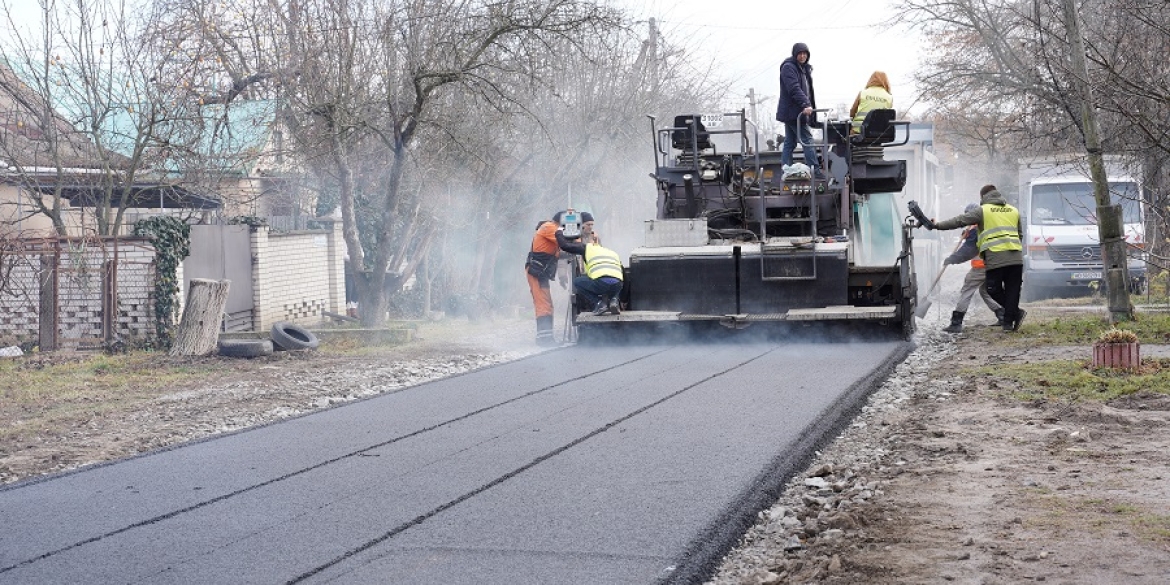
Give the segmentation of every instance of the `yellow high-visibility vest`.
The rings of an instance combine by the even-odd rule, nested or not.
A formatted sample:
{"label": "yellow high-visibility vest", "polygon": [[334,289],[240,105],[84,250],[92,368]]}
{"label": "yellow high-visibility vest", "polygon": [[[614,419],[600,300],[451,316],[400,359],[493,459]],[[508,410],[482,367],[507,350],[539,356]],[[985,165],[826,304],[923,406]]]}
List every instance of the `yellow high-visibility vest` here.
{"label": "yellow high-visibility vest", "polygon": [[588,277],[595,280],[605,276],[613,277],[619,280],[623,279],[622,265],[619,254],[598,244],[587,244],[585,256],[585,272]]}
{"label": "yellow high-visibility vest", "polygon": [[983,211],[983,225],[978,237],[977,243],[981,254],[987,251],[997,252],[1018,250],[1023,250],[1020,234],[1018,228],[1020,216],[1018,209],[1008,204],[985,204],[981,206]]}
{"label": "yellow high-visibility vest", "polygon": [[893,109],[893,99],[890,93],[883,88],[878,86],[872,86],[866,88],[860,92],[857,112],[852,121],[852,126],[855,133],[860,131],[861,124],[868,112],[877,109]]}

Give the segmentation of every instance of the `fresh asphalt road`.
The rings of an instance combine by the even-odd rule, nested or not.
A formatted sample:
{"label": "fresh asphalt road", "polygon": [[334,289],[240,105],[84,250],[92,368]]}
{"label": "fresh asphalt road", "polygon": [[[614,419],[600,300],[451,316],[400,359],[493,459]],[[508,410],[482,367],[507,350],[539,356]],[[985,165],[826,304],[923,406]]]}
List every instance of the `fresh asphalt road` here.
{"label": "fresh asphalt road", "polygon": [[680,346],[573,347],[402,390],[279,423],[93,468],[0,488],[0,583],[137,583],[214,584],[237,583],[577,584],[691,582],[702,578],[820,442],[836,433],[867,394],[911,348],[905,341],[864,343],[768,343]]}

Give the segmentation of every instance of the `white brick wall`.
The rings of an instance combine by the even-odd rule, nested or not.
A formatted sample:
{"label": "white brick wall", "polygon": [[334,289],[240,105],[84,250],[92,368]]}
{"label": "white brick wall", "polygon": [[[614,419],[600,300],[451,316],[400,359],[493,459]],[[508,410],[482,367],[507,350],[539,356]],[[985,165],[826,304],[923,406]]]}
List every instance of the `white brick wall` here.
{"label": "white brick wall", "polygon": [[[124,238],[118,240],[116,257],[111,243],[98,244],[92,241],[79,240],[62,243],[58,271],[58,332],[62,347],[99,347],[102,340],[103,281],[105,266],[116,261],[117,313],[113,319],[115,333],[126,340],[143,340],[155,337],[153,301],[154,289],[154,249],[144,240]],[[12,270],[0,300],[0,343],[38,342],[39,337],[40,284],[38,278],[43,255],[31,249],[21,254],[9,254],[6,260]]]}
{"label": "white brick wall", "polygon": [[[2,294],[0,294],[0,338],[3,345],[29,340],[35,340],[38,334],[39,312],[39,287],[37,281],[37,267],[39,256],[27,256],[23,262],[18,262],[12,268]],[[13,262],[17,257],[9,256],[6,261]]]}
{"label": "white brick wall", "polygon": [[313,324],[322,320],[322,311],[341,312],[344,301],[344,278],[343,255],[337,229],[273,234],[263,227],[252,230],[251,243],[255,260],[253,267],[254,297],[254,330],[267,331],[276,321],[287,321],[303,324]]}
{"label": "white brick wall", "polygon": [[[253,331],[266,332],[276,321],[290,321],[306,325],[320,323],[323,311],[344,313],[344,248],[339,229],[277,234],[270,234],[267,228],[251,229],[253,297]],[[59,324],[62,344],[84,343],[101,337],[101,268],[104,260],[112,260],[112,256],[101,257],[100,250],[89,250],[84,258],[64,252],[61,263]],[[118,254],[118,303],[115,329],[125,339],[148,339],[155,337],[154,312],[154,250],[145,242],[129,242],[123,237]],[[0,344],[36,341],[39,330],[39,289],[37,278],[40,256],[32,254],[24,257],[13,268],[8,286],[0,297]],[[181,290],[177,299],[181,303],[185,299],[186,291]],[[184,282],[180,264],[179,283]],[[72,266],[72,275],[64,270]]]}

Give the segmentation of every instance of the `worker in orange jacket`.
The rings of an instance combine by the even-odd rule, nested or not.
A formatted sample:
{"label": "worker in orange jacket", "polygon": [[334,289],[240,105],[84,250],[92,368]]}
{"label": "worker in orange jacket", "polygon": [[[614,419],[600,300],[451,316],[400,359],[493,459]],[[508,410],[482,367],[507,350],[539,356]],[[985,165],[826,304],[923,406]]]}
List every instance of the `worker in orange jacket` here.
{"label": "worker in orange jacket", "polygon": [[[944,261],[944,265],[957,264],[970,260],[971,268],[965,276],[958,301],[952,314],[951,323],[943,330],[950,333],[961,333],[964,316],[975,293],[977,290],[984,301],[997,317],[996,326],[1003,326],[1004,310],[991,296],[986,287],[986,270],[984,262],[978,253],[978,225],[972,225],[965,228],[962,234],[962,244],[949,256]],[[978,207],[978,204],[969,204],[964,212],[969,212]]]}
{"label": "worker in orange jacket", "polygon": [[[537,226],[525,265],[526,276],[533,300],[536,323],[536,341],[538,345],[551,346],[557,344],[553,334],[553,305],[550,284],[553,279],[557,278],[557,267],[559,260],[559,252],[563,244],[572,239],[565,237],[561,223],[563,212],[557,212],[551,220],[541,221]],[[592,239],[591,230],[594,219],[589,212],[581,212],[580,217]],[[567,275],[562,274],[561,283],[563,287],[567,285]]]}

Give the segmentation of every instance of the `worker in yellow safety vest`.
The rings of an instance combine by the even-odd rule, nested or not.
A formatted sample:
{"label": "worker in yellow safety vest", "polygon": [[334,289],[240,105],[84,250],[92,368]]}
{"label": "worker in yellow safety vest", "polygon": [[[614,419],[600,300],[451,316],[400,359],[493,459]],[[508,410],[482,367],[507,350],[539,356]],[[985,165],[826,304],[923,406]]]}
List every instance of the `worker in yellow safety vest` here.
{"label": "worker in yellow safety vest", "polygon": [[977,242],[979,253],[986,266],[986,284],[989,295],[1004,309],[1003,326],[1004,331],[1017,331],[1027,313],[1019,305],[1023,274],[1023,261],[1022,228],[1019,210],[1007,202],[994,185],[985,185],[981,190],[981,205],[977,208],[950,219],[934,222],[926,227],[930,229],[950,230],[977,224],[979,231]]}
{"label": "worker in yellow safety vest", "polygon": [[615,315],[620,314],[620,295],[623,285],[623,269],[620,257],[617,252],[594,243],[562,242],[561,249],[567,252],[583,256],[585,261],[584,274],[577,276],[573,281],[574,291],[584,299],[587,307],[591,307],[594,315],[603,315],[607,313]]}
{"label": "worker in yellow safety vest", "polygon": [[[964,318],[973,297],[977,291],[984,302],[998,318],[994,326],[1003,326],[1004,309],[988,294],[986,286],[986,269],[984,260],[979,256],[978,241],[978,225],[970,225],[965,228],[962,234],[960,245],[944,261],[944,265],[959,264],[970,260],[970,269],[964,277],[958,300],[952,313],[950,324],[943,331],[950,333],[961,333]],[[979,208],[979,204],[971,203],[963,211],[971,212]]]}
{"label": "worker in yellow safety vest", "polygon": [[860,127],[869,111],[880,109],[894,109],[893,100],[887,75],[881,71],[873,71],[865,87],[857,96],[850,111],[850,115],[852,119],[852,134],[860,133]]}

